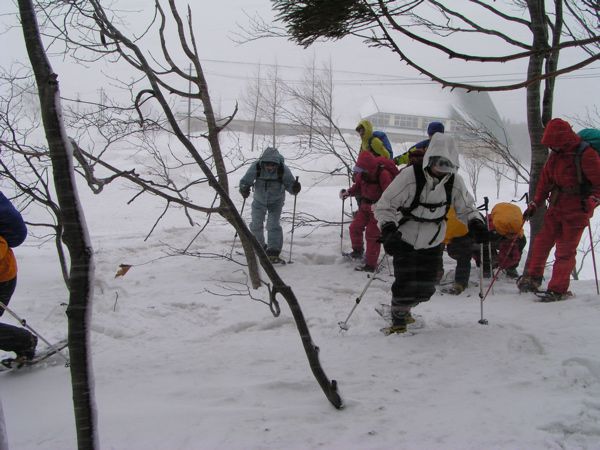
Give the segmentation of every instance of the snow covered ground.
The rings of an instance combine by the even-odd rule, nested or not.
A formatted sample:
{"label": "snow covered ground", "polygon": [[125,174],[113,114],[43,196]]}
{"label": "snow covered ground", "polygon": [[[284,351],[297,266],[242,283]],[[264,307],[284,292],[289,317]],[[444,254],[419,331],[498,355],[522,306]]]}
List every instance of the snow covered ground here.
{"label": "snow covered ground", "polygon": [[[223,259],[170,256],[176,248],[186,248],[197,232],[179,215],[169,215],[148,240],[144,241],[162,207],[149,199],[125,205],[131,194],[112,186],[99,196],[94,196],[84,187],[80,187],[95,252],[96,276],[91,336],[100,443],[102,449],[485,449],[600,449],[600,298],[591,279],[571,283],[574,299],[553,304],[538,303],[533,295],[519,295],[513,281],[500,279],[482,308],[489,325],[478,324],[481,314],[476,270],[471,274],[472,286],[460,296],[435,294],[431,301],[415,308],[426,324],[412,336],[383,336],[378,330],[386,324],[374,311],[374,307],[389,301],[392,277],[386,264],[348,321],[349,329],[342,333],[337,322],[345,320],[368,279],[340,256],[340,227],[296,228],[291,259],[295,262],[277,269],[297,295],[328,378],[337,380],[346,407],[338,411],[330,405],[313,377],[287,304],[281,298],[281,315],[274,318],[264,303],[268,298],[265,290],[245,295],[243,267]],[[10,449],[76,449],[69,371],[56,359],[54,365],[0,374],[0,392]],[[52,245],[41,246],[32,238],[15,251],[20,264],[19,285],[10,306],[52,342],[66,336],[65,291]],[[341,208],[336,185],[310,187],[307,182],[298,198],[298,212],[313,214],[325,220],[340,221]],[[230,253],[233,230],[215,218],[189,249],[196,252]],[[289,259],[291,223],[285,222],[284,258]],[[124,277],[114,278],[120,263],[134,265]],[[493,186],[479,188],[495,202]],[[284,211],[289,218],[293,202],[289,197]],[[446,259],[446,270],[454,269],[454,261]],[[343,248],[350,249],[346,227]]]}

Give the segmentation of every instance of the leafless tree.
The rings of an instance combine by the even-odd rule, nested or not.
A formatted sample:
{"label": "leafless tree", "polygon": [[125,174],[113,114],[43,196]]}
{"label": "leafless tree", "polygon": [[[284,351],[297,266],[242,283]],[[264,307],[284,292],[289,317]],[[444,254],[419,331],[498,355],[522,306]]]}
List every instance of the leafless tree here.
{"label": "leafless tree", "polygon": [[89,239],[83,211],[79,202],[73,172],[72,150],[62,119],[60,108],[60,99],[57,76],[53,71],[46,54],[40,35],[34,6],[32,0],[19,0],[18,4],[24,39],[38,89],[41,115],[49,150],[55,189],[60,209],[57,213],[65,229],[61,236],[68,250],[70,261],[69,277],[68,335],[73,398],[78,445],[79,449],[94,449],[98,447],[96,428],[97,424],[92,377],[89,354],[89,345],[90,305],[93,294],[93,280],[94,276],[93,251]]}
{"label": "leafless tree", "polygon": [[[321,39],[340,39],[351,34],[361,38],[370,46],[389,49],[415,71],[445,87],[460,88],[470,91],[501,91],[526,89],[528,126],[532,152],[530,166],[529,192],[532,196],[547,156],[547,149],[540,144],[544,126],[552,118],[555,83],[556,77],[581,69],[599,60],[600,35],[598,31],[600,6],[596,0],[559,0],[551,2],[532,0],[513,2],[487,2],[476,0],[461,2],[446,0],[335,0],[324,2],[313,2],[290,0],[273,0],[273,7],[277,19],[285,28],[264,27],[264,22],[255,19],[249,34],[254,39],[260,36],[285,36],[306,47]],[[462,63],[465,73],[472,74],[475,67],[515,63],[528,65],[522,80],[490,83],[475,83],[454,78],[454,74],[433,67],[440,58],[451,58],[455,67]],[[534,237],[541,227],[543,214],[537,214],[531,221],[531,232]],[[483,46],[470,46],[474,39],[483,44],[488,52],[470,51]],[[562,53],[565,63],[559,66],[559,57]]]}
{"label": "leafless tree", "polygon": [[261,65],[259,64],[257,68],[256,75],[247,86],[245,93],[242,99],[242,103],[246,110],[249,111],[252,123],[251,140],[251,152],[254,153],[255,149],[256,126],[257,122],[260,118],[261,104],[263,99],[262,92]]}
{"label": "leafless tree", "polygon": [[[159,195],[167,199],[165,209],[172,204],[186,205],[186,209],[223,217],[235,228],[242,242],[248,263],[250,280],[254,288],[265,285],[269,286],[271,306],[277,305],[277,296],[281,295],[287,302],[297,325],[312,371],[328,399],[337,408],[342,406],[335,380],[329,380],[320,365],[317,348],[313,343],[297,299],[291,287],[282,280],[270,262],[264,250],[245,224],[229,195],[228,171],[218,137],[235,113],[221,119],[215,115],[194,35],[192,17],[189,9],[185,18],[181,16],[173,0],[169,0],[166,11],[159,1],[155,2],[155,23],[148,26],[144,35],[135,39],[127,35],[114,12],[109,12],[96,0],[78,3],[68,3],[49,0],[40,4],[54,38],[60,39],[76,57],[90,61],[102,58],[124,62],[137,71],[145,86],[141,87],[134,81],[126,85],[134,94],[132,108],[138,115],[139,123],[144,124],[148,121],[159,123],[158,117],[163,117],[177,142],[185,151],[185,159],[174,152],[171,156],[180,164],[190,160],[200,169],[204,181],[214,192],[214,198],[209,206],[196,205],[186,198],[185,191],[168,186],[154,184],[133,170],[124,170],[111,166],[105,154],[95,155],[78,144],[76,149],[81,155],[80,164],[94,164],[138,186],[139,194]],[[172,98],[186,98],[190,97],[202,103],[207,129],[200,137],[209,144],[204,155],[182,129],[172,106]],[[177,44],[193,69],[191,75],[175,62],[166,30],[174,25],[178,38]],[[160,41],[160,55],[150,51],[143,46],[143,37],[155,30]],[[257,258],[270,283],[262,279],[257,268]],[[181,87],[189,84],[193,85],[191,91]],[[158,105],[158,111],[154,111],[150,105]],[[155,155],[164,161],[164,156]],[[203,181],[196,178],[195,184]]]}

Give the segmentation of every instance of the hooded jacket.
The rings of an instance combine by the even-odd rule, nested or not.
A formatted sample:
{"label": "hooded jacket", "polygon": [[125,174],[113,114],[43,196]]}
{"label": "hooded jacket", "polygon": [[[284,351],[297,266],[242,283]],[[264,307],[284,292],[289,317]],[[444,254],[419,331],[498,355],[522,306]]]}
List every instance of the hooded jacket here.
{"label": "hooded jacket", "polygon": [[489,226],[490,230],[495,230],[500,235],[504,237],[512,237],[517,233],[521,238],[524,234],[522,212],[518,206],[514,204],[505,202],[502,202],[495,205],[492,209],[490,215]]}
{"label": "hooded jacket", "polygon": [[[548,122],[541,141],[542,144],[552,149],[551,153],[544,166],[537,185],[534,200],[535,204],[540,205],[552,194],[550,207],[556,209],[562,213],[573,214],[583,214],[587,216],[589,212],[583,208],[580,194],[575,161],[575,153],[581,139],[572,129],[569,123],[559,118],[555,118]],[[591,194],[600,198],[600,156],[592,147],[584,148],[581,158],[581,168],[584,175],[591,184]]]}
{"label": "hooded jacket", "polygon": [[362,136],[361,145],[361,152],[366,151],[372,151],[379,156],[389,158],[390,156],[382,141],[379,138],[375,137],[371,140],[371,145],[369,145],[369,141],[373,135],[373,126],[370,121],[366,120],[361,120],[356,128],[362,126],[365,131]]}
{"label": "hooded jacket", "polygon": [[[459,167],[459,159],[455,141],[451,136],[440,133],[436,133],[432,138],[430,145],[424,157],[422,168],[415,166],[420,170],[424,170],[425,182],[420,198],[420,203],[441,204],[446,203],[446,190],[444,185],[450,179],[451,173],[440,179],[432,176],[426,168],[431,158],[437,156],[444,157],[450,160],[455,167]],[[416,181],[412,165],[401,170],[383,194],[375,206],[374,213],[380,227],[384,224],[389,222],[396,223],[402,218],[402,213],[398,211],[399,207],[409,208],[416,193]],[[438,223],[409,220],[400,226],[398,230],[402,235],[402,240],[411,245],[416,249],[430,248],[438,245],[444,240],[446,229],[446,221],[442,220]],[[459,174],[454,174],[454,179],[451,197],[451,202],[456,212],[457,217],[461,222],[466,223],[473,219],[483,220],[475,205],[474,199],[467,189],[463,179]],[[443,217],[446,212],[446,206],[442,205],[436,208],[428,208],[420,205],[412,211],[412,215],[422,218],[433,219]]]}
{"label": "hooded jacket", "polygon": [[[254,187],[254,201],[259,203],[266,204],[284,203],[286,190],[293,195],[292,188],[295,180],[290,170],[285,163],[283,157],[275,147],[267,147],[261,156],[256,162],[252,163],[246,173],[240,181],[240,189]],[[265,167],[265,163],[274,163],[279,166],[272,172],[268,171]]]}
{"label": "hooded jacket", "polygon": [[372,204],[378,200],[383,192],[389,185],[394,177],[387,169],[382,167],[384,157],[376,157],[370,152],[361,152],[356,162],[355,172],[357,171],[354,184],[348,191],[351,196],[360,195],[362,200]]}

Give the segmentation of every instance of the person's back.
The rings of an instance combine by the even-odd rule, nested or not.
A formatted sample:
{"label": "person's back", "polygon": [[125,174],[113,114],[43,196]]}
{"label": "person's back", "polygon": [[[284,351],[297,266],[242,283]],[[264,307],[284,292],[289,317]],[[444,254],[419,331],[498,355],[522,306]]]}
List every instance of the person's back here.
{"label": "person's back", "polygon": [[356,128],[356,130],[359,134],[361,138],[361,152],[367,151],[372,153],[376,156],[381,156],[389,159],[390,155],[383,142],[378,138],[373,136],[373,126],[370,121],[364,119],[359,122]]}

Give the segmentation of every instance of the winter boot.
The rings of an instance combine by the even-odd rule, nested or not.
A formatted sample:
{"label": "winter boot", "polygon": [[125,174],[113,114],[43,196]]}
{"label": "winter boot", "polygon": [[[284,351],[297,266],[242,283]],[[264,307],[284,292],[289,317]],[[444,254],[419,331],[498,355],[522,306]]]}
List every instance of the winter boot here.
{"label": "winter boot", "polygon": [[550,290],[545,291],[537,292],[536,291],[536,295],[540,298],[540,302],[555,302],[565,300],[569,298],[573,297],[572,292],[568,291],[564,293],[560,293]]}
{"label": "winter boot", "polygon": [[355,267],[355,270],[358,271],[373,273],[375,272],[375,267],[372,266],[367,264],[363,264],[365,265]]}
{"label": "winter boot", "polygon": [[357,249],[353,249],[352,252],[347,253],[344,255],[350,258],[350,259],[357,260],[362,260],[364,255],[364,250],[361,248]]}
{"label": "winter boot", "polygon": [[542,281],[542,276],[535,276],[523,275],[517,279],[517,286],[520,292],[521,293],[532,292],[536,292],[538,291]]}
{"label": "winter boot", "polygon": [[16,353],[16,359],[19,361],[31,360],[34,358],[38,340],[37,336],[31,333],[30,338],[30,346],[25,350],[20,351]]}
{"label": "winter boot", "polygon": [[456,283],[456,282],[452,284],[452,285],[442,289],[442,292],[447,293],[453,295],[458,295],[462,293],[465,289],[465,287],[460,283]]}

